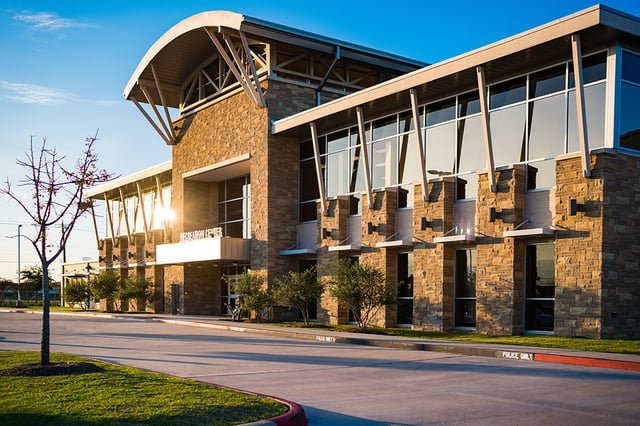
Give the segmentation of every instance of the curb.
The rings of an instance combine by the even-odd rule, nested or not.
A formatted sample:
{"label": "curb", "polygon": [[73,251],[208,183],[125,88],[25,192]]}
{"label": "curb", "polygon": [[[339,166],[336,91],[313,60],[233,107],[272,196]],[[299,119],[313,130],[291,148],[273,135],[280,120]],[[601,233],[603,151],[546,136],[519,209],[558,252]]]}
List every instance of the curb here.
{"label": "curb", "polygon": [[469,356],[475,356],[553,363],[602,368],[619,369],[640,372],[640,362],[616,360],[601,358],[532,352],[496,350],[483,348],[427,343],[408,342],[392,340],[379,340],[363,338],[355,338],[340,336],[330,336],[307,333],[300,333],[293,331],[282,331],[218,324],[205,323],[196,321],[153,318],[153,322],[213,329],[226,331],[243,332],[304,340],[308,340],[326,343],[338,343],[406,350],[438,352]]}
{"label": "curb", "polygon": [[[460,345],[450,345],[431,343],[408,342],[399,340],[379,340],[367,338],[357,338],[341,336],[332,336],[292,331],[285,331],[200,322],[199,321],[145,317],[137,318],[126,315],[99,313],[84,313],[52,311],[50,315],[73,316],[113,319],[124,318],[187,326],[213,329],[225,331],[243,332],[327,343],[336,343],[406,350],[437,352],[468,356],[477,356],[527,361],[541,362],[623,370],[640,372],[640,362],[574,355],[565,355],[540,352],[498,350]],[[34,314],[42,314],[41,311],[10,309],[3,312]],[[275,423],[279,425],[289,424],[297,426],[298,423]],[[282,401],[286,404],[290,402]]]}

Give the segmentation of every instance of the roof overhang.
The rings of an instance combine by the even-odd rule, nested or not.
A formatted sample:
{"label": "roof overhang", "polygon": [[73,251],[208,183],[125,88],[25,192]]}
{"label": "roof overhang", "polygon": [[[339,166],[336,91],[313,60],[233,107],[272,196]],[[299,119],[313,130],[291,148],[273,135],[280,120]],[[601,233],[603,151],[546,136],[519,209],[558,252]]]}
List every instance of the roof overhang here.
{"label": "roof overhang", "polygon": [[356,121],[355,107],[361,107],[365,117],[376,117],[405,108],[409,110],[411,103],[409,90],[415,89],[421,102],[449,96],[456,91],[477,90],[476,66],[483,66],[487,80],[502,79],[525,72],[533,64],[543,66],[571,59],[571,35],[579,32],[584,54],[607,47],[613,42],[640,44],[640,22],[638,18],[601,5],[597,5],[566,17],[442,62],[421,69],[272,123],[272,133],[303,138],[310,137],[309,123],[315,122],[319,131],[328,131],[355,125]]}
{"label": "roof overhang", "polygon": [[167,172],[171,172],[172,168],[172,160],[153,166],[135,173],[112,181],[88,190],[85,194],[86,198],[97,198],[109,193],[112,191],[140,181],[160,175]]}
{"label": "roof overhang", "polygon": [[[349,59],[370,63],[404,73],[426,65],[425,63],[396,55],[281,25],[229,11],[210,11],[194,15],[178,23],[158,39],[146,53],[135,70],[125,88],[123,96],[127,99],[136,99],[141,102],[146,102],[141,86],[141,82],[154,82],[152,63],[165,96],[166,105],[171,108],[178,108],[180,100],[180,87],[197,66],[210,56],[213,48],[211,40],[205,29],[210,29],[216,32],[242,32],[250,41],[264,42],[275,41],[331,54],[335,51],[336,46],[340,46],[342,56]],[[153,100],[159,103],[161,99]]]}

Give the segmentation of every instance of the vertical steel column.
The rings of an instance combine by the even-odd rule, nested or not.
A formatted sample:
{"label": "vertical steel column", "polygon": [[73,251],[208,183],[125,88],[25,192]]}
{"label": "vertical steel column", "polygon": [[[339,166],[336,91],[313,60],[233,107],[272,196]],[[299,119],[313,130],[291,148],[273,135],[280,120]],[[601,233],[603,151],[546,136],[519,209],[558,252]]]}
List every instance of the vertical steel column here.
{"label": "vertical steel column", "polygon": [[477,74],[479,97],[481,112],[485,150],[489,181],[490,185],[490,189],[493,193],[497,191],[494,162],[492,143],[489,112],[486,87],[485,81],[484,70],[482,66],[477,66]]}
{"label": "vertical steel column", "polygon": [[426,202],[428,198],[427,177],[426,172],[426,160],[422,135],[422,130],[420,125],[418,103],[417,93],[416,93],[415,89],[411,89],[410,92],[411,99],[412,113],[414,124],[414,130],[416,138],[418,155],[420,166],[423,200]]}
{"label": "vertical steel column", "polygon": [[364,120],[362,108],[357,106],[356,111],[359,137],[360,141],[361,154],[363,159],[363,163],[365,174],[365,184],[367,192],[368,198],[368,205],[371,210],[374,204],[373,202],[372,187],[370,171],[369,159],[367,147],[366,142],[366,137],[364,125]]}
{"label": "vertical steel column", "polygon": [[323,216],[327,214],[326,195],[325,193],[324,180],[322,176],[319,147],[318,136],[316,127],[315,122],[311,122],[310,127],[312,139],[312,143],[314,152],[314,158],[316,170],[318,184],[321,201],[322,205],[321,207]]}
{"label": "vertical steel column", "polygon": [[576,97],[578,132],[580,143],[583,172],[583,177],[591,177],[588,140],[588,134],[586,118],[586,112],[584,95],[583,76],[582,59],[580,37],[578,34],[573,34],[571,38],[572,46],[573,67],[574,73]]}

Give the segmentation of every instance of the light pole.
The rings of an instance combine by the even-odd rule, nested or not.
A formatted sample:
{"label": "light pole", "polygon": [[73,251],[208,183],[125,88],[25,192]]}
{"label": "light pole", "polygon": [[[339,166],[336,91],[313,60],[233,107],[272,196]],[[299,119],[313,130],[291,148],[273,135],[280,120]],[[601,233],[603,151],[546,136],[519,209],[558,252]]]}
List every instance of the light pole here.
{"label": "light pole", "polygon": [[18,290],[16,303],[16,307],[19,307],[21,304],[20,285],[21,283],[21,270],[20,259],[21,237],[20,233],[22,225],[23,224],[19,224],[18,227],[18,247],[17,251],[18,265]]}

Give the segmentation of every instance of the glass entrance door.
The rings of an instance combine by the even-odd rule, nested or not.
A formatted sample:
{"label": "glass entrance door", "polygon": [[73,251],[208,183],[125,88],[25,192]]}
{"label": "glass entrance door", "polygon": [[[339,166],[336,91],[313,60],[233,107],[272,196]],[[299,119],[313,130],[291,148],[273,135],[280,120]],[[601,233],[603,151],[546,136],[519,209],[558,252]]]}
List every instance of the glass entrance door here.
{"label": "glass entrance door", "polygon": [[249,264],[233,264],[222,268],[224,277],[220,280],[221,292],[221,311],[222,315],[232,315],[233,310],[235,307],[238,295],[233,292],[233,283],[237,280],[240,275],[249,269]]}

